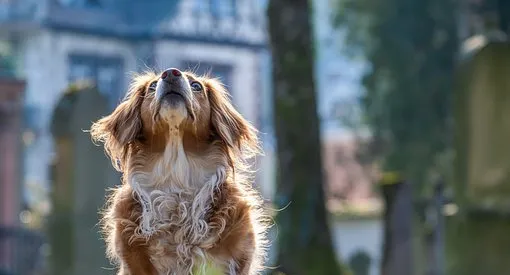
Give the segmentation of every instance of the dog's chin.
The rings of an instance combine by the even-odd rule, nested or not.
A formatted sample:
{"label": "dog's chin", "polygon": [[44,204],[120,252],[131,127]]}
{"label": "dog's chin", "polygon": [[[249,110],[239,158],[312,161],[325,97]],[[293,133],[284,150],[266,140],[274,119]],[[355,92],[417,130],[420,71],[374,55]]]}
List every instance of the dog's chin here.
{"label": "dog's chin", "polygon": [[161,107],[159,111],[159,115],[163,121],[171,127],[177,127],[182,124],[182,122],[186,120],[189,116],[185,101],[181,98],[176,98],[180,95],[170,95],[169,98],[165,98],[161,104]]}

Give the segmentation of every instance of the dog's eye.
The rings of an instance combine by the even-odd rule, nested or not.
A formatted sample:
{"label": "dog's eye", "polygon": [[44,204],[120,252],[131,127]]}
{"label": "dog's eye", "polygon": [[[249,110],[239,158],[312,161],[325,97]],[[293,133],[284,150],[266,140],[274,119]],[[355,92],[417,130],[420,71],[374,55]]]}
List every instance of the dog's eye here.
{"label": "dog's eye", "polygon": [[147,89],[154,91],[156,90],[157,85],[157,81],[153,81],[149,86],[149,88]]}
{"label": "dog's eye", "polygon": [[193,91],[202,91],[203,87],[202,86],[199,82],[192,82],[191,85],[191,89],[192,87]]}

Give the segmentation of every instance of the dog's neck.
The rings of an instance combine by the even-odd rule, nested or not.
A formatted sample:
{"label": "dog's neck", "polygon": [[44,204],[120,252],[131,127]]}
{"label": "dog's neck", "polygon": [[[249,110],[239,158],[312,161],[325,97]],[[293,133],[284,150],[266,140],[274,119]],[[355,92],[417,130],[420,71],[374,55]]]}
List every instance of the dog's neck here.
{"label": "dog's neck", "polygon": [[156,161],[151,174],[151,183],[156,187],[163,187],[170,184],[180,188],[194,187],[199,184],[203,176],[203,171],[205,167],[193,167],[196,175],[192,175],[191,167],[196,164],[192,156],[188,156],[184,149],[182,138],[179,136],[171,136],[167,144],[161,157]]}
{"label": "dog's neck", "polygon": [[171,186],[181,188],[194,188],[199,187],[204,184],[204,180],[209,175],[214,174],[215,170],[227,163],[224,155],[218,146],[204,142],[199,143],[194,138],[186,136],[176,127],[170,127],[165,137],[164,141],[151,138],[148,138],[147,143],[140,144],[131,150],[127,176],[135,179],[145,186],[160,189]]}
{"label": "dog's neck", "polygon": [[181,134],[172,133],[162,153],[154,154],[141,152],[133,157],[133,166],[128,176],[128,181],[139,199],[143,209],[141,227],[143,233],[149,235],[158,229],[156,224],[158,220],[166,219],[160,208],[162,204],[172,204],[179,203],[174,196],[187,198],[193,200],[193,204],[204,211],[207,207],[214,191],[226,178],[226,159],[221,150],[212,145],[201,154],[186,152]]}

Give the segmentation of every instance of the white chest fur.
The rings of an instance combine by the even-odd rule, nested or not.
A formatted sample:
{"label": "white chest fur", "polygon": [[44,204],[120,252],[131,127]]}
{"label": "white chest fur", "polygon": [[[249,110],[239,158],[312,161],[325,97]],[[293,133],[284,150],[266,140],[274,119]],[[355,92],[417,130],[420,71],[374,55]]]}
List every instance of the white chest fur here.
{"label": "white chest fur", "polygon": [[218,148],[211,148],[200,155],[188,154],[184,150],[181,140],[168,143],[163,154],[149,167],[140,166],[139,170],[134,169],[129,178],[129,183],[142,205],[142,212],[139,224],[135,231],[136,235],[150,241],[150,248],[151,261],[161,274],[168,274],[170,269],[177,274],[190,274],[193,266],[207,261],[205,251],[216,243],[225,224],[219,224],[211,225],[208,221],[208,215],[213,205],[214,193],[227,178],[225,154]]}
{"label": "white chest fur", "polygon": [[134,172],[130,177],[129,182],[140,201],[143,211],[139,228],[141,235],[148,237],[159,231],[186,231],[187,239],[176,234],[175,243],[195,243],[200,242],[200,237],[206,235],[208,229],[205,217],[211,206],[213,195],[218,186],[225,181],[226,173],[221,157],[213,152],[200,157],[186,154],[180,142],[168,145],[163,155],[156,163],[150,172]]}

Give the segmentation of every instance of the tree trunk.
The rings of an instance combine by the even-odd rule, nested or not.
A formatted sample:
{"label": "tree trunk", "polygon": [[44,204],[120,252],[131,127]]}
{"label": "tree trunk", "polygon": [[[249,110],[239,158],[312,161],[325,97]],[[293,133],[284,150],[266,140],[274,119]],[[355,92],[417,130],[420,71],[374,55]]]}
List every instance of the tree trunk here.
{"label": "tree trunk", "polygon": [[314,87],[314,63],[310,5],[308,0],[274,0],[269,3],[268,12],[270,36],[272,46],[273,66],[273,96],[275,131],[277,139],[279,173],[276,203],[282,208],[277,217],[279,241],[278,265],[283,273],[295,275],[308,274],[321,275],[342,274],[333,249],[324,197],[321,149],[319,134],[319,124]]}

